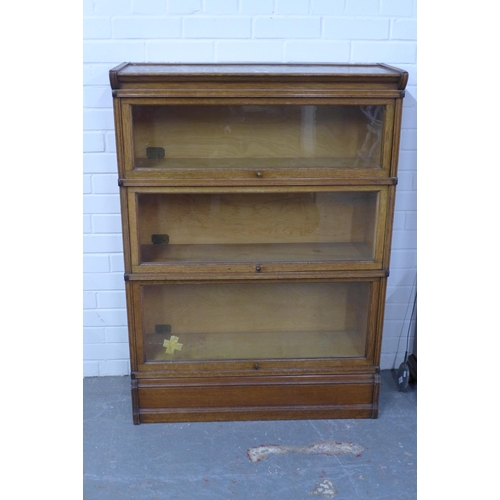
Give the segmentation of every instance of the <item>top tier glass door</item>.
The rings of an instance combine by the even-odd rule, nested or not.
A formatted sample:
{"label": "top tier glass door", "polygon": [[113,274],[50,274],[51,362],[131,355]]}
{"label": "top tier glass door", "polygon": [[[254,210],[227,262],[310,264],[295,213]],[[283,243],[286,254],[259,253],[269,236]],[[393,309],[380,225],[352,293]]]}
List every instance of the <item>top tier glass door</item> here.
{"label": "top tier glass door", "polygon": [[185,105],[132,105],[133,157],[134,170],[147,169],[170,171],[186,169],[246,169],[358,169],[381,170],[382,164],[386,107],[381,105],[365,106],[349,105]]}

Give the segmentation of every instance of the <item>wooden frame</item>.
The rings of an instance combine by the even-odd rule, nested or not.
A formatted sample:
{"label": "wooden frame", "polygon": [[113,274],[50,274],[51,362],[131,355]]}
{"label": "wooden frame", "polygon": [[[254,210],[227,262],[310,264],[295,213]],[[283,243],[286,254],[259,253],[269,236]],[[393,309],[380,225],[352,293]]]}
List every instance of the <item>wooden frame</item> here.
{"label": "wooden frame", "polygon": [[[394,206],[402,104],[408,73],[383,64],[357,65],[187,65],[125,63],[109,71],[113,95],[123,233],[130,352],[133,423],[225,420],[317,418],[376,418],[378,412],[379,366]],[[353,166],[352,159],[369,133],[376,134],[369,151],[380,151],[380,165]],[[361,106],[383,111],[383,119],[375,128],[357,115]],[[176,332],[186,345],[183,355],[168,350]],[[347,328],[357,316],[361,330],[330,334],[328,328]],[[153,147],[153,160],[135,159],[136,143],[144,156],[146,148]],[[308,350],[299,346],[302,336],[310,342],[326,342],[324,352],[312,344]],[[318,308],[318,316],[299,317],[301,308]],[[254,340],[269,341],[269,352],[252,346]],[[356,254],[355,245],[364,245],[372,252]],[[170,247],[151,247],[155,237]],[[305,154],[297,141],[308,140]],[[159,352],[164,335],[167,352]],[[221,136],[224,125],[232,137]],[[253,309],[264,315],[252,319]]]}

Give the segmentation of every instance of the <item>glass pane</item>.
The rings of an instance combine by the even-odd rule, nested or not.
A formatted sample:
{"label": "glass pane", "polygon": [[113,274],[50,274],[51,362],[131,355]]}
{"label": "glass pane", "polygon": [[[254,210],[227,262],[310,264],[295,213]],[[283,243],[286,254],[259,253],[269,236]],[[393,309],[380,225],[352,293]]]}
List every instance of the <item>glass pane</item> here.
{"label": "glass pane", "polygon": [[142,287],[143,315],[146,361],[197,360],[321,358],[328,357],[363,357],[365,352],[370,283],[303,283],[146,285]]}
{"label": "glass pane", "polygon": [[237,167],[258,168],[266,167],[297,168],[337,167],[342,168],[379,168],[381,160],[381,144],[384,106],[281,106],[237,105],[233,106],[211,105],[186,105],[146,106],[133,106],[134,148],[134,168],[233,168]]}
{"label": "glass pane", "polygon": [[138,194],[138,228],[141,263],[206,263],[323,262],[349,260],[373,260],[377,198],[378,192],[336,192],[298,193],[183,194]]}

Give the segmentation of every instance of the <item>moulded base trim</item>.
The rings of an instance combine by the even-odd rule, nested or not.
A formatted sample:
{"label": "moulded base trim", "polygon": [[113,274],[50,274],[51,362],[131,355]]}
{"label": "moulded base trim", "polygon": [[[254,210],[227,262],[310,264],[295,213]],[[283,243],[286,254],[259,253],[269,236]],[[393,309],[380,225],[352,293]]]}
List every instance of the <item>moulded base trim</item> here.
{"label": "moulded base trim", "polygon": [[198,422],[207,421],[249,421],[272,420],[294,420],[372,418],[372,404],[336,406],[315,406],[293,407],[286,406],[280,407],[269,407],[265,408],[251,407],[202,408],[194,409],[179,408],[175,409],[141,409],[139,413],[140,423]]}
{"label": "moulded base trim", "polygon": [[316,419],[359,418],[376,418],[378,413],[378,401],[380,378],[377,374],[356,375],[287,377],[272,377],[261,380],[240,378],[200,379],[195,383],[189,381],[184,386],[181,380],[156,379],[152,380],[142,379],[137,381],[136,396],[133,400],[134,408],[134,423],[215,421]]}

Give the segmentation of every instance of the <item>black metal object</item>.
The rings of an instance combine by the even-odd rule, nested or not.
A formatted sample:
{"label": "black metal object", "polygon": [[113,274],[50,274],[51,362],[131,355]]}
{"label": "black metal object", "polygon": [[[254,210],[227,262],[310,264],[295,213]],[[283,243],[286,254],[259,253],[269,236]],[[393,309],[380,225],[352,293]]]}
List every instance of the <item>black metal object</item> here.
{"label": "black metal object", "polygon": [[151,237],[151,239],[152,243],[156,245],[159,244],[168,244],[169,242],[169,235],[167,234],[153,234]]}
{"label": "black metal object", "polygon": [[171,332],[171,325],[169,324],[159,324],[155,325],[155,333],[158,334],[170,334]]}
{"label": "black metal object", "polygon": [[148,159],[161,159],[165,157],[165,149],[161,147],[147,147],[146,150],[146,155]]}

